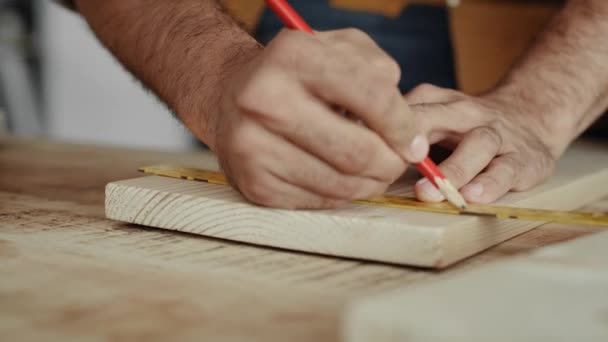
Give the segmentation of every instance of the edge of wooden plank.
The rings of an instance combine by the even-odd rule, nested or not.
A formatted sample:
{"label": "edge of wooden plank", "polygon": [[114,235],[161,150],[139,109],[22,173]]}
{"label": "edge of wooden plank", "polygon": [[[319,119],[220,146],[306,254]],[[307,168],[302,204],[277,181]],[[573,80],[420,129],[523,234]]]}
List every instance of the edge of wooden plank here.
{"label": "edge of wooden plank", "polygon": [[[597,186],[597,184],[608,184],[608,169],[604,169],[596,172],[582,179],[575,179],[562,187],[549,189],[537,194],[533,200],[529,199],[521,199],[512,204],[522,207],[534,207],[539,209],[562,210],[571,210],[578,209],[585,205],[589,204],[600,199],[608,194],[608,186],[605,187]],[[510,221],[514,223],[513,227],[496,235],[485,234],[479,231],[486,228],[480,227],[462,225],[459,226],[459,230],[451,229],[446,231],[445,239],[451,241],[460,240],[450,235],[466,235],[478,238],[480,248],[488,248],[508,239],[531,230],[545,223],[543,222],[508,220],[499,219],[505,222]],[[444,261],[439,266],[441,267],[446,266],[470,256],[468,253],[462,253],[462,248],[458,245],[453,243],[445,247]],[[496,218],[480,218],[480,220],[487,220],[488,226],[497,220]],[[547,203],[544,205],[537,205],[542,202]],[[566,197],[561,194],[568,194]]]}
{"label": "edge of wooden plank", "polygon": [[[193,184],[188,181],[150,176],[110,183],[106,188],[106,214],[108,218],[133,223],[262,245],[308,252],[417,266],[440,268],[445,267],[542,224],[537,222],[500,219],[500,234],[486,231],[486,227],[496,223],[498,219],[466,216],[451,217],[447,220],[442,216],[434,216],[430,221],[428,213],[408,212],[407,219],[399,209],[383,208],[385,214],[393,212],[395,217],[387,217],[381,221],[351,217],[340,211],[334,211],[331,218],[319,211],[311,212],[301,211],[285,220],[292,211],[288,211],[258,207],[244,202],[241,195],[227,187],[219,187],[222,196],[214,200],[210,194],[193,196],[202,187],[218,187],[203,183],[180,192],[181,200],[175,199],[169,190],[179,189],[181,184]],[[603,159],[608,163],[604,150],[594,145],[585,144],[573,148],[564,167],[549,184],[542,185],[537,189],[533,199],[526,198],[526,194],[510,194],[501,204],[554,209],[574,209],[599,198],[608,192],[608,188],[592,185],[608,182],[608,170],[590,162]],[[195,228],[189,229],[179,222],[162,220],[157,216],[168,215],[167,208],[185,210],[165,203],[158,208],[158,202],[167,197],[169,202],[194,202],[217,208],[224,202],[231,202],[235,210],[244,211],[246,217],[259,219],[261,211],[268,225],[252,233],[251,229],[244,235],[247,222],[239,222],[237,229],[222,230],[222,218],[212,215],[205,217],[200,216]],[[568,174],[587,164],[594,165],[593,172],[582,179],[571,179]],[[130,200],[134,194],[143,194],[148,197],[141,206],[127,210],[138,215],[124,214],[123,207],[136,205]],[[342,229],[343,233],[338,241],[318,238],[333,233],[329,228]],[[408,225],[407,220],[411,217],[419,217],[422,222],[435,222],[428,225]],[[371,220],[377,229],[384,229],[383,234],[368,234]],[[160,179],[156,189],[145,181],[150,179]],[[293,229],[276,229],[276,221]],[[552,188],[551,183],[567,182],[558,188]],[[437,229],[440,225],[449,223],[451,229]],[[386,241],[400,241],[392,245]],[[476,247],[463,249],[463,245]],[[188,213],[189,218],[196,214]]]}
{"label": "edge of wooden plank", "polygon": [[[156,176],[148,176],[124,181],[109,183],[106,187],[106,196],[105,209],[107,218],[132,223],[261,245],[319,254],[361,259],[363,255],[370,255],[369,260],[403,264],[406,259],[410,265],[425,267],[436,267],[443,259],[443,251],[440,247],[443,236],[442,231],[411,226],[413,230],[420,232],[413,237],[411,230],[405,231],[403,225],[381,222],[374,225],[375,229],[383,229],[383,234],[369,234],[369,221],[355,217],[340,217],[339,229],[348,231],[338,243],[329,239],[318,239],[319,236],[331,234],[327,228],[337,229],[323,224],[336,219],[320,212],[300,211],[295,215],[289,210],[264,208],[242,202],[236,202],[230,210],[238,210],[240,219],[233,221],[233,228],[228,230],[220,228],[226,219],[225,212],[200,216],[187,210],[179,215],[190,218],[189,222],[197,221],[196,229],[187,229],[184,222],[162,219],[163,213],[175,209],[174,204],[188,202],[189,209],[203,204],[208,207],[221,207],[225,202],[208,197],[195,196],[182,193],[177,194],[167,191],[139,188],[130,184],[140,180],[157,178],[167,182],[178,183],[187,181]],[[239,234],[240,230],[251,230],[252,218],[258,218],[262,211],[268,226],[257,229],[257,234]],[[288,222],[290,229],[282,229],[268,228],[277,222]],[[133,195],[144,196],[150,199],[144,203],[132,201]],[[392,235],[392,240],[405,242],[403,244],[388,246],[384,243]],[[168,202],[160,209],[156,208],[161,201]],[[220,187],[201,182],[201,186]],[[138,214],[124,215],[126,206],[129,212]],[[147,213],[157,211],[152,219]],[[324,215],[325,220],[319,222],[319,215]],[[286,215],[290,220],[285,220]]]}

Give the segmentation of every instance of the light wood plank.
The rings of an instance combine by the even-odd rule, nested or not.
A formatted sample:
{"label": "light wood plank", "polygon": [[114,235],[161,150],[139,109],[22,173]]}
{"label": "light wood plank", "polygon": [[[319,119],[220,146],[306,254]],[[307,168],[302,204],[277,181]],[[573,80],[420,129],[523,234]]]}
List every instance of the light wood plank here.
{"label": "light wood plank", "polygon": [[372,341],[384,342],[395,341],[426,341],[430,342],[457,341],[477,342],[488,341],[528,342],[545,341],[608,341],[608,231],[539,250],[528,256],[519,257],[457,274],[443,281],[405,288],[358,301],[351,305],[346,316],[343,334],[347,342]]}
{"label": "light wood plank", "polygon": [[[462,216],[453,216],[353,204],[341,209],[326,211],[294,211],[263,208],[251,204],[229,187],[155,176],[151,176],[110,183],[106,188],[106,216],[111,219],[226,239],[316,253],[427,267],[444,267],[538,226],[538,222]],[[608,186],[597,186],[608,183],[608,157],[604,146],[587,145],[574,146],[560,162],[555,176],[549,181],[530,192],[512,193],[501,200],[499,204],[534,208],[571,210],[597,200],[608,193]],[[414,178],[408,178],[393,189],[392,194],[411,195]]]}
{"label": "light wood plank", "polygon": [[298,291],[231,273],[200,269],[195,272],[179,269],[160,268],[156,265],[123,255],[93,255],[85,250],[77,251],[46,246],[42,244],[22,241],[0,235],[0,340],[7,341],[338,341],[339,314],[343,311],[344,301],[328,295]]}
{"label": "light wood plank", "polygon": [[[49,201],[33,197],[0,192],[0,217],[3,223],[0,227],[0,237],[28,243],[33,249],[37,246],[51,246],[97,257],[105,256],[135,258],[145,263],[152,263],[158,268],[196,273],[207,270],[213,270],[238,274],[245,277],[283,286],[292,290],[330,294],[337,297],[351,297],[370,294],[433,278],[436,273],[417,269],[410,269],[387,264],[335,258],[275,249],[165,230],[148,228],[105,219],[102,208],[96,206],[80,205],[71,202]],[[492,253],[492,258],[498,258],[506,254],[499,251]],[[137,272],[137,265],[132,271]]]}
{"label": "light wood plank", "polygon": [[[164,153],[140,150],[9,139],[0,143],[0,340],[189,340],[231,341],[240,340],[283,341],[332,341],[338,339],[339,320],[346,302],[363,295],[378,294],[388,290],[445,281],[460,273],[479,268],[490,262],[528,253],[535,248],[592,233],[596,228],[585,226],[547,224],[503,243],[442,272],[377,263],[335,258],[268,248],[118,222],[104,219],[103,200],[104,185],[109,181],[137,176],[137,166],[166,162],[182,163],[195,160],[198,166],[215,166],[206,153]],[[608,210],[608,197],[586,209]]]}

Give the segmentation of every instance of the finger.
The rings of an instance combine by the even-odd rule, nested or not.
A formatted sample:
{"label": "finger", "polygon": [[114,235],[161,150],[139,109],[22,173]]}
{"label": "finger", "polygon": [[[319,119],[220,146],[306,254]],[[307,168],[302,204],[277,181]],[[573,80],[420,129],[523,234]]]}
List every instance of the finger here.
{"label": "finger", "polygon": [[[305,154],[301,151],[296,149],[287,164],[275,165],[277,170],[272,172],[276,177],[286,182],[322,196],[348,201],[359,199],[365,199],[374,197],[384,193],[389,184],[369,178],[345,175],[340,174],[322,162]],[[311,164],[295,164],[295,162],[308,160]]]}
{"label": "finger", "polygon": [[267,134],[259,134],[258,144],[265,147],[258,152],[267,157],[260,161],[260,166],[268,170],[276,177],[285,182],[313,193],[326,197],[344,200],[350,200],[370,198],[384,193],[389,184],[370,178],[341,174],[326,163],[294,145],[283,138],[270,132],[264,132]]}
{"label": "finger", "polygon": [[[502,144],[502,140],[499,134],[494,130],[488,127],[481,127],[473,130],[465,136],[457,147],[449,157],[438,166],[446,177],[458,189],[468,183],[486,167],[500,151]],[[444,198],[437,188],[429,182],[422,179],[415,185],[415,191],[418,198],[423,201],[432,202],[442,201]]]}
{"label": "finger", "polygon": [[472,182],[461,189],[461,193],[466,200],[473,203],[490,203],[502,196],[514,187],[519,181],[520,174],[524,168],[524,163],[517,158],[515,154],[505,154],[493,160],[489,165],[486,171],[474,178]]}
{"label": "finger", "polygon": [[309,191],[288,183],[276,177],[266,170],[262,170],[253,182],[244,183],[245,177],[237,179],[238,187],[242,194],[250,201],[259,205],[273,208],[292,209],[332,209],[344,204],[344,200],[329,198],[313,193]]}
{"label": "finger", "polygon": [[458,101],[447,103],[442,103],[420,104],[411,106],[416,118],[419,131],[428,137],[429,142],[432,144],[445,140],[459,140],[459,136],[468,132],[478,127],[490,125],[489,118],[476,105],[472,104],[465,100],[456,100]]}
{"label": "finger", "polygon": [[341,173],[373,178],[383,182],[393,182],[405,169],[405,163],[378,135],[368,129],[337,115],[318,99],[312,96],[284,73],[268,71],[254,87],[245,90],[237,100],[239,107],[251,116],[262,122],[263,126],[284,137],[304,150],[326,162]]}
{"label": "finger", "polygon": [[376,75],[364,62],[345,54],[337,53],[330,49],[319,49],[323,51],[312,52],[307,56],[299,56],[295,75],[302,84],[312,93],[326,102],[340,106],[359,118],[369,127],[376,132],[403,158],[412,162],[418,162],[425,158],[428,153],[428,143],[424,135],[418,135],[412,112],[395,85]]}
{"label": "finger", "polygon": [[304,82],[310,87],[312,92],[326,101],[336,104],[344,108],[361,120],[371,129],[376,132],[385,140],[387,144],[403,158],[410,162],[418,162],[425,158],[428,153],[429,145],[425,136],[418,134],[413,115],[407,104],[395,87],[386,82],[377,80],[372,77],[354,76],[352,82],[346,81],[347,74],[334,73],[334,75],[327,75],[325,80],[310,80]]}
{"label": "finger", "polygon": [[465,133],[477,127],[486,125],[488,119],[483,114],[478,107],[465,101],[457,101],[446,103],[424,103],[410,106],[412,110],[415,114],[417,123],[420,131],[430,136],[434,133]]}
{"label": "finger", "polygon": [[404,97],[410,105],[425,103],[446,103],[451,102],[458,99],[463,96],[457,91],[451,89],[438,87],[431,84],[424,83],[417,86],[405,94],[404,93]]}
{"label": "finger", "polygon": [[368,35],[364,32],[360,30],[351,28],[334,30],[317,33],[318,37],[331,47],[336,49],[347,55],[359,57],[369,68],[373,69],[375,75],[385,78],[392,84],[396,86],[399,82],[401,77],[401,70],[397,62],[389,55]]}
{"label": "finger", "polygon": [[281,158],[274,158],[273,150],[274,144],[268,144],[268,142],[276,143],[271,140],[274,136],[258,123],[246,117],[231,122],[232,128],[228,131],[224,132],[226,140],[221,144],[217,145],[222,153],[218,153],[222,167],[228,178],[231,185],[238,189],[247,199],[254,203],[265,206],[291,209],[300,208],[332,208],[343,202],[339,199],[329,198],[289,184],[273,175],[268,167],[273,165],[267,161],[272,160],[276,163],[282,163]]}

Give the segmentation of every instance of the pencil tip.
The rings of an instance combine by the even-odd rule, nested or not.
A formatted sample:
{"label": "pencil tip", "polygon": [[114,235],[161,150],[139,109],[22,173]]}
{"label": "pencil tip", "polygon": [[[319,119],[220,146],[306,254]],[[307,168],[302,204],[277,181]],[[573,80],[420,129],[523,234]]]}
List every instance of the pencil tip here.
{"label": "pencil tip", "polygon": [[450,203],[456,207],[463,210],[467,209],[467,204],[465,200],[455,187],[446,179],[435,178],[435,182],[439,189]]}

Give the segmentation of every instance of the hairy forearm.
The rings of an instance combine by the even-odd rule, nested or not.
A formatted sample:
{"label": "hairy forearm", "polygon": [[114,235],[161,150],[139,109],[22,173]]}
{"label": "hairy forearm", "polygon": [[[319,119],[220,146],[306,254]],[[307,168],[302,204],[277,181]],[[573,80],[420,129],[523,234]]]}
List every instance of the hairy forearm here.
{"label": "hairy forearm", "polygon": [[214,0],[103,0],[76,0],[75,4],[98,37],[125,67],[168,104],[195,134],[210,146],[214,145],[214,123],[223,75],[241,60],[249,58],[260,49],[259,44],[243,30],[239,26],[232,18],[228,16]]}
{"label": "hairy forearm", "polygon": [[521,110],[538,117],[542,121],[548,146],[556,156],[561,154],[570,142],[596,120],[608,108],[608,30],[608,0],[570,0],[539,37],[527,54],[513,69],[493,93],[503,95],[514,102]]}

